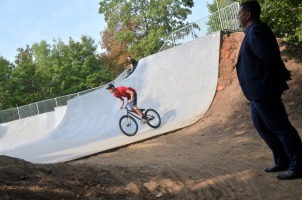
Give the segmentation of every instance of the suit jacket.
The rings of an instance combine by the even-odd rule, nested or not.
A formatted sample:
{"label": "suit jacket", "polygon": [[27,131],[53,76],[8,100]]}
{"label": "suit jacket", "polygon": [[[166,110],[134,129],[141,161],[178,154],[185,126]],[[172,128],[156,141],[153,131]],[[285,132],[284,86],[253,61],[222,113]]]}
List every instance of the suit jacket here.
{"label": "suit jacket", "polygon": [[290,72],[286,69],[281,57],[279,47],[275,37],[272,31],[267,24],[263,23],[258,19],[246,28],[244,38],[239,53],[237,64],[236,66],[239,82],[244,94],[249,101],[258,100],[277,95],[281,95],[288,87],[286,80],[290,79]]}

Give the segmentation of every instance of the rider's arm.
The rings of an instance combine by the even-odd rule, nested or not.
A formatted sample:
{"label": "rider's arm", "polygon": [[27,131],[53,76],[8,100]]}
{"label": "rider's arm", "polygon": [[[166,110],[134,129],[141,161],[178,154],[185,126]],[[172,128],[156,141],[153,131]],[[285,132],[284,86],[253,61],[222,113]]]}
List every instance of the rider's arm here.
{"label": "rider's arm", "polygon": [[131,90],[127,89],[126,92],[127,93],[131,94],[130,95],[130,97],[129,102],[133,100],[134,96],[134,92]]}
{"label": "rider's arm", "polygon": [[120,110],[123,108],[124,104],[124,99],[123,98],[119,98],[121,101],[121,105]]}
{"label": "rider's arm", "polygon": [[132,72],[134,68],[132,63],[128,66],[130,66],[130,71]]}

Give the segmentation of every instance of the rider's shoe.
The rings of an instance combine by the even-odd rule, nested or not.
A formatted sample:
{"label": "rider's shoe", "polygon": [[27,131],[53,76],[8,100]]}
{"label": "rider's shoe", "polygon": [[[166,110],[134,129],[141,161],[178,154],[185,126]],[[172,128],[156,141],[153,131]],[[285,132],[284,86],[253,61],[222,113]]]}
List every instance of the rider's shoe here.
{"label": "rider's shoe", "polygon": [[145,124],[147,121],[147,119],[144,115],[141,120],[141,124]]}

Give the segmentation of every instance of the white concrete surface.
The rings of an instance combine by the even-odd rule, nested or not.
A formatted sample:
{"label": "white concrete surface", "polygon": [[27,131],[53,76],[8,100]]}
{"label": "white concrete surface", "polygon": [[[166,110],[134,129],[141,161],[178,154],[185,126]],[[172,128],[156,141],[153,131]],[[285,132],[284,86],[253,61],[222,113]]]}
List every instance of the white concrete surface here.
{"label": "white concrete surface", "polygon": [[66,106],[56,107],[55,111],[33,116],[26,118],[24,118],[6,123],[0,124],[0,153],[4,150],[10,150],[25,144],[34,142],[39,140],[44,137],[56,128],[62,120],[65,114]]}
{"label": "white concrete surface", "polygon": [[[120,117],[125,114],[125,110],[119,110],[120,105],[120,101],[103,88],[73,99],[68,102],[66,113],[60,124],[52,131],[39,138],[32,141],[28,140],[24,143],[18,143],[20,134],[18,134],[20,130],[8,131],[4,135],[12,134],[10,141],[11,144],[14,138],[16,142],[9,148],[0,148],[0,154],[24,159],[31,162],[38,163],[51,163],[67,161],[93,154],[155,136],[187,126],[195,122],[200,119],[209,107],[215,94],[217,84],[219,59],[220,41],[220,31],[193,41],[144,58],[140,60],[136,70],[129,78],[115,83],[116,86],[130,86],[136,89],[138,93],[138,106],[141,108],[153,108],[158,111],[161,116],[162,122],[161,126],[155,130],[146,125],[139,125],[139,131],[135,136],[129,137],[124,135],[119,129],[118,122]],[[21,134],[26,134],[36,135],[30,129]],[[26,124],[19,125],[24,127]]]}

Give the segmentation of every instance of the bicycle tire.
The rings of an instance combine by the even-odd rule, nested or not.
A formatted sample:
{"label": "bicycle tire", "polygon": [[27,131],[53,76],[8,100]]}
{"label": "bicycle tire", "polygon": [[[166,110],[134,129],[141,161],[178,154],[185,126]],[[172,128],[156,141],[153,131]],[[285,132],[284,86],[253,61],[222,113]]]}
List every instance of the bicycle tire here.
{"label": "bicycle tire", "polygon": [[145,113],[145,115],[147,118],[147,123],[150,127],[154,128],[158,128],[159,127],[161,123],[161,119],[159,114],[153,109],[147,109]]}
{"label": "bicycle tire", "polygon": [[136,121],[133,117],[126,115],[125,115],[121,117],[119,121],[119,125],[120,129],[125,135],[129,136],[133,136],[137,133],[138,129],[138,125]]}

